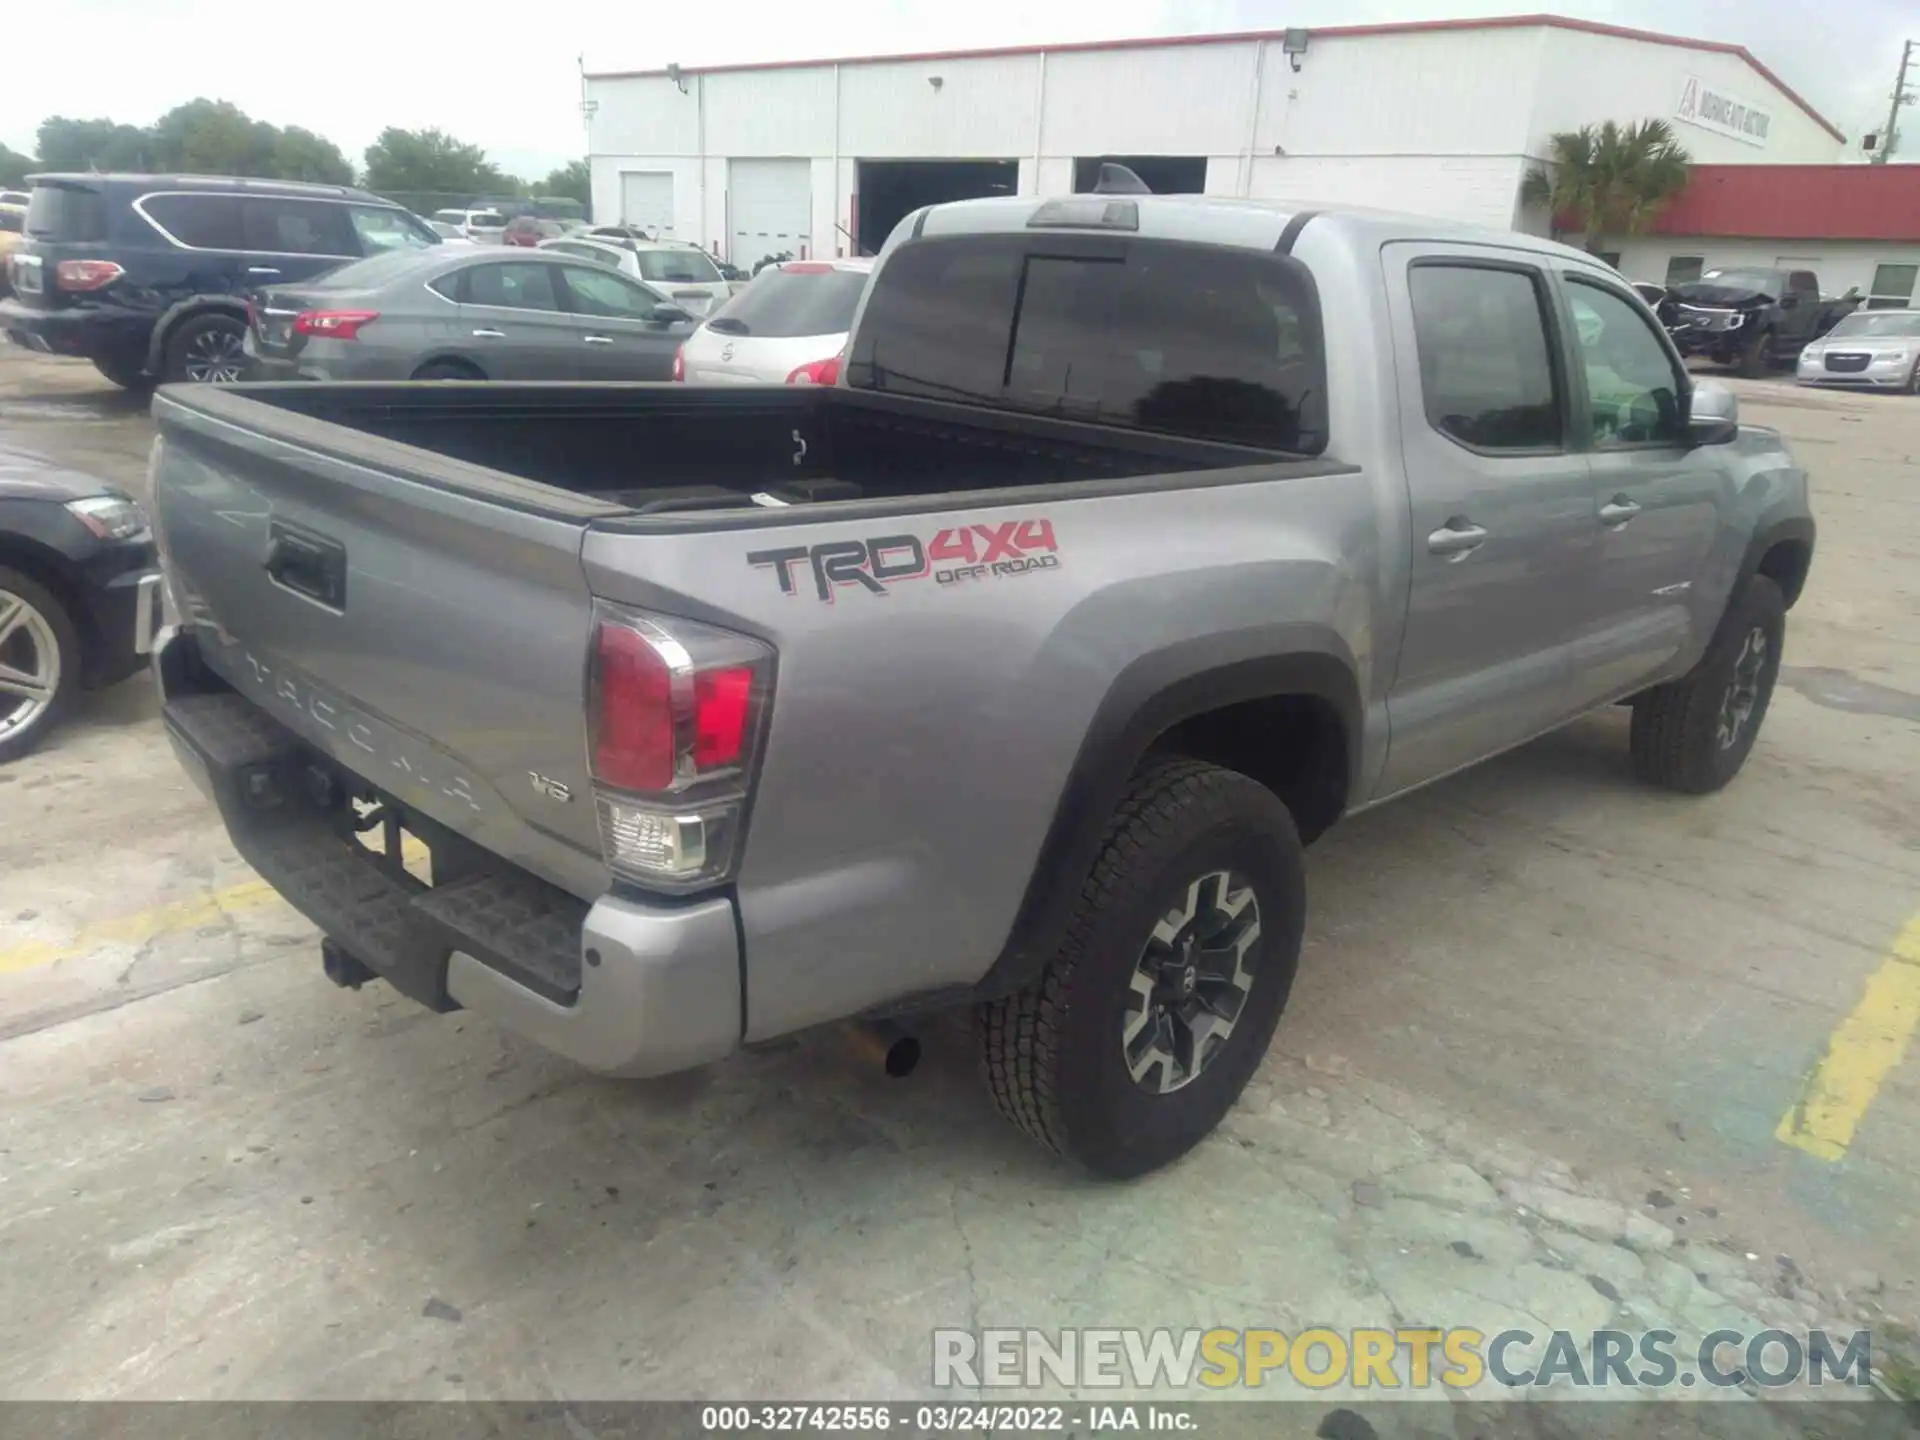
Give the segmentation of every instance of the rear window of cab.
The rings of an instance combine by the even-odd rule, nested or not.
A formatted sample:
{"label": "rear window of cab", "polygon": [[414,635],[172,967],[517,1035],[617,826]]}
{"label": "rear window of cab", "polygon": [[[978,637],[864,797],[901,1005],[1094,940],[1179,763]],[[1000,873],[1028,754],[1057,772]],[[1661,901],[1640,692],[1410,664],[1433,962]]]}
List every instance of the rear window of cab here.
{"label": "rear window of cab", "polygon": [[1326,446],[1325,363],[1317,293],[1307,269],[1289,257],[1261,251],[1191,243],[1024,236],[924,239],[900,246],[878,269],[848,364],[850,386],[1306,454],[1320,454]]}

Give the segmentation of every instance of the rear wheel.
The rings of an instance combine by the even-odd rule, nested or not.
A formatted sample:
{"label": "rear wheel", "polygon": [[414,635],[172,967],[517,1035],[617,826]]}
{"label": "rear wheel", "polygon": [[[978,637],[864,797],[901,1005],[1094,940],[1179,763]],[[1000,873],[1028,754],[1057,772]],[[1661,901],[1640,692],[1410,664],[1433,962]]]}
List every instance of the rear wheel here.
{"label": "rear wheel", "polygon": [[245,326],[237,319],[218,311],[192,316],[178,324],[169,336],[164,349],[164,379],[169,382],[228,383],[240,380],[244,359]]}
{"label": "rear wheel", "polygon": [[1305,919],[1302,846],[1290,813],[1272,792],[1245,776],[1197,761],[1153,761],[1136,776],[1112,821],[1101,852],[1077,902],[1062,944],[1031,988],[980,1009],[988,1085],[1002,1114],[1038,1142],[1102,1175],[1130,1178],[1171,1162],[1203,1139],[1232,1106],[1264,1056],[1293,982]]}
{"label": "rear wheel", "polygon": [[81,654],[78,634],[60,599],[31,577],[0,566],[0,763],[12,760],[37,744],[51,729],[81,687]]}
{"label": "rear wheel", "polygon": [[415,380],[485,380],[485,375],[477,367],[467,362],[449,359],[429,362],[418,369],[411,378]]}
{"label": "rear wheel", "polygon": [[97,371],[105,378],[116,386],[131,391],[141,391],[151,388],[153,381],[144,371],[144,367],[138,363],[120,359],[95,358],[92,362]]}

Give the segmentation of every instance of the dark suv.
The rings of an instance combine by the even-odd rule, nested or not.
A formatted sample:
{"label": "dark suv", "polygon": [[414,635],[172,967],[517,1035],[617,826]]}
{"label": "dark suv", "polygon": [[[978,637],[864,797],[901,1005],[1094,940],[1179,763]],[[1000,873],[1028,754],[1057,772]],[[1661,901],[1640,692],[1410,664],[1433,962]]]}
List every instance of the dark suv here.
{"label": "dark suv", "polygon": [[129,389],[167,381],[237,379],[247,319],[246,296],[253,289],[308,279],[348,260],[396,248],[436,246],[440,240],[426,224],[399,206],[351,188],[304,183],[201,176],[45,174],[32,177],[24,240],[9,262],[13,296],[0,302],[0,325],[11,342],[37,351],[87,358],[110,380]]}

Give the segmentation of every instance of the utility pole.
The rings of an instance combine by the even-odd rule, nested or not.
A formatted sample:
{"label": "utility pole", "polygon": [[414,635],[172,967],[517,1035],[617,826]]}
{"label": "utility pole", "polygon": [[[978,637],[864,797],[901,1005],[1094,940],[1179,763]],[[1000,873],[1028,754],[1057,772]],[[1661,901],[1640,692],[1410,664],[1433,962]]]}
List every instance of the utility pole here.
{"label": "utility pole", "polygon": [[1870,163],[1886,164],[1893,151],[1897,140],[1900,107],[1914,98],[1907,88],[1907,75],[1917,43],[1909,39],[1903,44],[1902,57],[1891,100],[1887,122],[1881,143]]}

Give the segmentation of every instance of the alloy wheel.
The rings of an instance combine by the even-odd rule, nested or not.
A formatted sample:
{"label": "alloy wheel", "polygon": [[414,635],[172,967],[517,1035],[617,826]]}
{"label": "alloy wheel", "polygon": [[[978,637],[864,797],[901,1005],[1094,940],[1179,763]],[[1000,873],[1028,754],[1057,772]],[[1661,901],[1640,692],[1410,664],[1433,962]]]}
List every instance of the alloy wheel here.
{"label": "alloy wheel", "polygon": [[207,328],[194,335],[187,348],[184,370],[188,380],[199,383],[230,383],[239,381],[244,350],[243,335],[222,329]]}
{"label": "alloy wheel", "polygon": [[22,597],[0,589],[0,740],[22,733],[37,723],[52,705],[61,681],[61,652],[52,625],[42,613]]}
{"label": "alloy wheel", "polygon": [[1769,642],[1765,629],[1755,625],[1747,634],[1734,664],[1733,673],[1724,695],[1717,726],[1717,741],[1722,750],[1731,749],[1741,738],[1756,708],[1769,652]]}
{"label": "alloy wheel", "polygon": [[1261,928],[1259,907],[1251,882],[1238,872],[1212,871],[1191,881],[1182,900],[1164,911],[1136,962],[1122,1036],[1123,1058],[1135,1083],[1161,1095],[1183,1088],[1197,1078],[1224,1049],[1245,1006],[1254,977]]}

